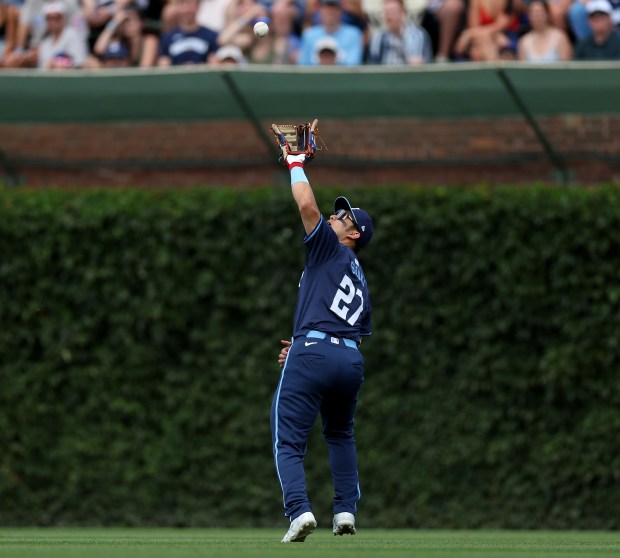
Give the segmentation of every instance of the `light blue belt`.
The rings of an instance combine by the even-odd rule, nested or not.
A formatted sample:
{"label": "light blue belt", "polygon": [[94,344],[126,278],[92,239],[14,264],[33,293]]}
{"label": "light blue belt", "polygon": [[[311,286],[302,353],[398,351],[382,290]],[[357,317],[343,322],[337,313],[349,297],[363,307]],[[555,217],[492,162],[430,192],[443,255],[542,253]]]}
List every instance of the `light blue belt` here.
{"label": "light blue belt", "polygon": [[358,345],[354,340],[346,338],[340,338],[329,336],[325,333],[320,331],[314,330],[310,330],[306,335],[306,337],[311,338],[315,338],[324,339],[329,338],[330,341],[335,344],[338,344],[342,341],[346,346],[351,348],[358,349]]}

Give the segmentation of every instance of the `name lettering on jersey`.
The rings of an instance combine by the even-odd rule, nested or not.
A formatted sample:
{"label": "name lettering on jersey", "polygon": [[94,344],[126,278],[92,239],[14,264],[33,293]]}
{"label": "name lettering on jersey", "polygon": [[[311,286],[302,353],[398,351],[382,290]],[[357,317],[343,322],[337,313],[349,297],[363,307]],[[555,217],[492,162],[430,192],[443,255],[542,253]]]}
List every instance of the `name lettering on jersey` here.
{"label": "name lettering on jersey", "polygon": [[173,42],[170,46],[169,51],[171,56],[175,57],[187,52],[195,52],[201,55],[207,54],[209,47],[209,43],[203,39],[198,37],[184,37],[182,38],[175,35],[173,38]]}
{"label": "name lettering on jersey", "polygon": [[351,261],[351,270],[353,274],[357,277],[364,287],[365,285],[366,287],[366,280],[363,272],[357,259],[353,260],[355,261]]}

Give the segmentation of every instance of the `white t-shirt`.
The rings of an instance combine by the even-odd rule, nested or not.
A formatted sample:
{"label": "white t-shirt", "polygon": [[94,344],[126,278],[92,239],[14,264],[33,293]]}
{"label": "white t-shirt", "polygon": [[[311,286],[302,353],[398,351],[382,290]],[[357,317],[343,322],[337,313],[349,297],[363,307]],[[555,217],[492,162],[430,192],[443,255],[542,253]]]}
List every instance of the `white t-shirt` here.
{"label": "white t-shirt", "polygon": [[[31,37],[30,42],[30,46],[37,46],[43,39],[47,30],[46,20],[43,11],[45,0],[25,0],[20,11],[20,24],[24,25],[29,27]],[[83,15],[79,0],[62,0],[68,9],[65,15],[65,22],[86,36],[87,34],[87,27],[85,19]]]}
{"label": "white t-shirt", "polygon": [[225,22],[225,14],[226,8],[230,0],[201,0],[196,18],[199,25],[213,30],[219,33],[224,28]]}
{"label": "white t-shirt", "polygon": [[73,63],[73,67],[79,67],[83,66],[86,60],[88,48],[85,37],[75,29],[66,25],[63,31],[56,41],[53,36],[49,35],[43,39],[39,46],[38,61],[39,68],[46,68],[49,62],[57,55],[63,54],[71,58]]}

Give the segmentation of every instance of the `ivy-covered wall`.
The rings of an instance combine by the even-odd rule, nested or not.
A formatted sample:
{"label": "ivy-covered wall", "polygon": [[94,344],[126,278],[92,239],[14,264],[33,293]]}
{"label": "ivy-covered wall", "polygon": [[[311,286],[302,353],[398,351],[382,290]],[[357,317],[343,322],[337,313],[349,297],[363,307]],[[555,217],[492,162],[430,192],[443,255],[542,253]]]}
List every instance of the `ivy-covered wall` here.
{"label": "ivy-covered wall", "polygon": [[[0,525],[94,525],[283,526],[280,488],[273,467],[268,413],[278,378],[279,339],[290,336],[297,285],[303,265],[302,227],[288,189],[268,187],[254,191],[1,191],[0,202]],[[376,235],[360,258],[371,289],[375,334],[363,343],[367,371],[356,424],[362,486],[358,523],[365,527],[620,528],[620,457],[620,192],[612,188],[582,190],[541,187],[461,190],[375,187],[348,192],[349,199],[374,215]],[[320,523],[330,522],[331,486],[326,450],[316,428],[306,461],[309,489]],[[316,188],[321,208],[328,214],[337,191]]]}

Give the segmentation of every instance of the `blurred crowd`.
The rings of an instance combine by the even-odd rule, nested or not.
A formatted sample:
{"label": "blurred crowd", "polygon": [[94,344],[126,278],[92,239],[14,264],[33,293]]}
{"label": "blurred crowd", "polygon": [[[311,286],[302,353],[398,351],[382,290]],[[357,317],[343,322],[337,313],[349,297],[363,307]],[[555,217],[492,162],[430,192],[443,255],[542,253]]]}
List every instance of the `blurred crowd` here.
{"label": "blurred crowd", "polygon": [[[359,65],[364,64],[401,65],[477,61],[520,60],[538,63],[574,60],[620,60],[620,0],[430,0],[414,9],[403,0],[379,0],[371,8],[361,0],[0,0],[0,68],[71,68],[150,67],[191,64]],[[269,35],[259,38],[253,32],[253,24],[262,20],[270,25]]]}

